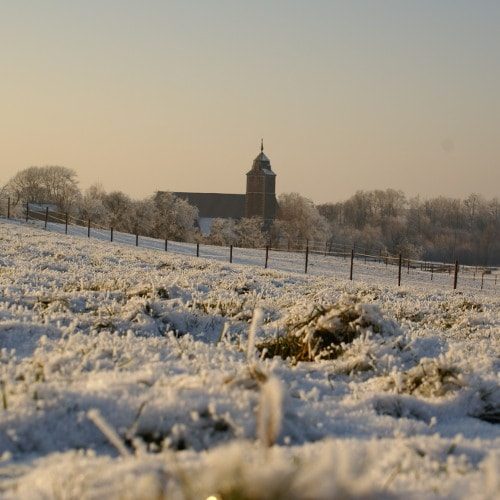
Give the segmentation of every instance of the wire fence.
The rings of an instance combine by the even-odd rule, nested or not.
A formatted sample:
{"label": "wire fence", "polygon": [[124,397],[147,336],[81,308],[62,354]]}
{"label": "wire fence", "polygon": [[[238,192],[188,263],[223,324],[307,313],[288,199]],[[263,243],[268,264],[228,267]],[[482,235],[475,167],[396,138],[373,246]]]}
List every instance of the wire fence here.
{"label": "wire fence", "polygon": [[154,238],[142,234],[152,229],[142,225],[135,234],[123,232],[94,223],[90,219],[84,220],[67,213],[58,212],[50,207],[35,204],[13,205],[10,201],[0,198],[0,218],[10,220],[14,223],[28,223],[52,232],[107,241],[111,243],[127,245],[190,256],[196,256],[228,263],[260,266],[272,270],[311,274],[343,280],[358,281],[374,285],[417,286],[431,290],[446,288],[479,291],[496,291],[499,270],[493,267],[460,265],[458,261],[452,263],[423,261],[381,251],[371,252],[367,249],[353,246],[349,248],[346,244],[330,240],[326,242],[291,241],[270,241],[268,245],[256,248],[212,245],[201,243],[191,243]]}

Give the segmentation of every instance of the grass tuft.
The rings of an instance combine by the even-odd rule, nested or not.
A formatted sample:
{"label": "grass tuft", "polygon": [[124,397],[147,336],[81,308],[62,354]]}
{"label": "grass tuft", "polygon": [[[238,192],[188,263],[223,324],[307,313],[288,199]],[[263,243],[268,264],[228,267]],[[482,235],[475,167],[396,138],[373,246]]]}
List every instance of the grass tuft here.
{"label": "grass tuft", "polygon": [[356,303],[354,299],[345,301],[329,306],[315,306],[311,313],[301,320],[289,322],[284,335],[261,342],[256,346],[264,358],[279,356],[285,359],[289,358],[295,363],[301,361],[313,361],[321,359],[334,359],[340,356],[349,344],[366,332],[381,333],[383,329],[383,320],[377,307],[372,305]]}
{"label": "grass tuft", "polygon": [[459,369],[443,358],[435,359],[422,359],[418,365],[392,379],[389,383],[388,389],[394,389],[400,394],[404,394],[417,395],[425,397],[441,397],[453,391],[461,389],[465,384]]}

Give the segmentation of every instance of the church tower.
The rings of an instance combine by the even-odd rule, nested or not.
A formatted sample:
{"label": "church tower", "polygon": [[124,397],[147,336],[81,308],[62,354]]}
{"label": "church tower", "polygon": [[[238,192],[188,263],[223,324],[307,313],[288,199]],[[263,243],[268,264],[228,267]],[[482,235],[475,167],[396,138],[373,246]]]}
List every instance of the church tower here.
{"label": "church tower", "polygon": [[275,192],[275,187],[276,175],[272,170],[270,160],[264,153],[263,141],[261,141],[261,152],[254,160],[251,170],[246,174],[247,178],[247,184],[245,200],[245,218],[258,217],[263,219],[265,226],[269,226],[275,218],[277,209],[277,204]]}

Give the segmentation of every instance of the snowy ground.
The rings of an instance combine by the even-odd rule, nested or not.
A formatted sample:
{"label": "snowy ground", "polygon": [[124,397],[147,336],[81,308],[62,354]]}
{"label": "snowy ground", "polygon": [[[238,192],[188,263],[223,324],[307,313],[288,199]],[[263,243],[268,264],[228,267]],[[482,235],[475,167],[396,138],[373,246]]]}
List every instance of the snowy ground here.
{"label": "snowy ground", "polygon": [[[232,498],[498,498],[500,468],[500,330],[499,297],[494,290],[453,292],[448,286],[428,288],[409,282],[398,289],[367,268],[365,278],[350,284],[341,272],[326,274],[313,265],[312,275],[206,259],[57,234],[30,227],[0,221],[0,496],[7,498]],[[361,314],[356,337],[336,359],[296,363],[276,357],[268,359],[255,348],[260,342],[283,335],[321,305],[327,310],[334,304]]]}
{"label": "snowy ground", "polygon": [[[442,266],[438,263],[434,264],[435,272],[429,272],[430,263],[426,263],[427,269],[422,270],[419,261],[412,261],[410,267],[405,266],[408,261],[404,260],[401,279],[403,285],[410,286],[415,289],[428,291],[453,288],[453,265]],[[375,278],[377,284],[392,285],[397,284],[398,276],[397,257],[389,259],[388,264],[356,253],[353,269],[353,280],[364,284],[371,284]],[[324,250],[311,251],[308,257],[308,274],[326,277],[330,276],[344,280],[350,276],[350,263],[349,248],[344,248],[344,256],[330,254],[324,255]],[[489,272],[481,276],[481,270],[470,266],[460,266],[457,289],[472,292],[497,292],[499,285],[499,269],[489,268]],[[305,253],[270,250],[267,268],[285,272],[303,273],[305,268]],[[136,235],[114,231],[114,244],[134,246],[138,243],[139,247],[165,252],[165,241],[141,236],[136,242]],[[266,249],[235,248],[233,252],[233,263],[264,267]],[[222,262],[229,262],[229,248],[202,244],[199,250],[201,257]],[[168,241],[167,250],[171,253],[190,256],[196,255],[196,244]],[[90,238],[110,242],[111,233],[109,229],[91,226]],[[89,229],[85,226],[71,224],[67,227],[69,235],[87,238]],[[65,234],[65,222],[60,218],[61,222],[48,222],[46,231]],[[44,228],[43,220],[31,220],[27,223],[33,227]],[[7,221],[4,217],[2,221],[14,224],[25,224],[23,219],[11,219]]]}

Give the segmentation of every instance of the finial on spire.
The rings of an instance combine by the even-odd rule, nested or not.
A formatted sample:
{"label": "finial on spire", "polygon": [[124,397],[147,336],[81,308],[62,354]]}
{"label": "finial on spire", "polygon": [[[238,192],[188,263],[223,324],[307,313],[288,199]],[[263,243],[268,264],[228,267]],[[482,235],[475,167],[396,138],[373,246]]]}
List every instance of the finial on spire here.
{"label": "finial on spire", "polygon": [[261,152],[263,152],[264,151],[263,140],[262,138],[261,140]]}

